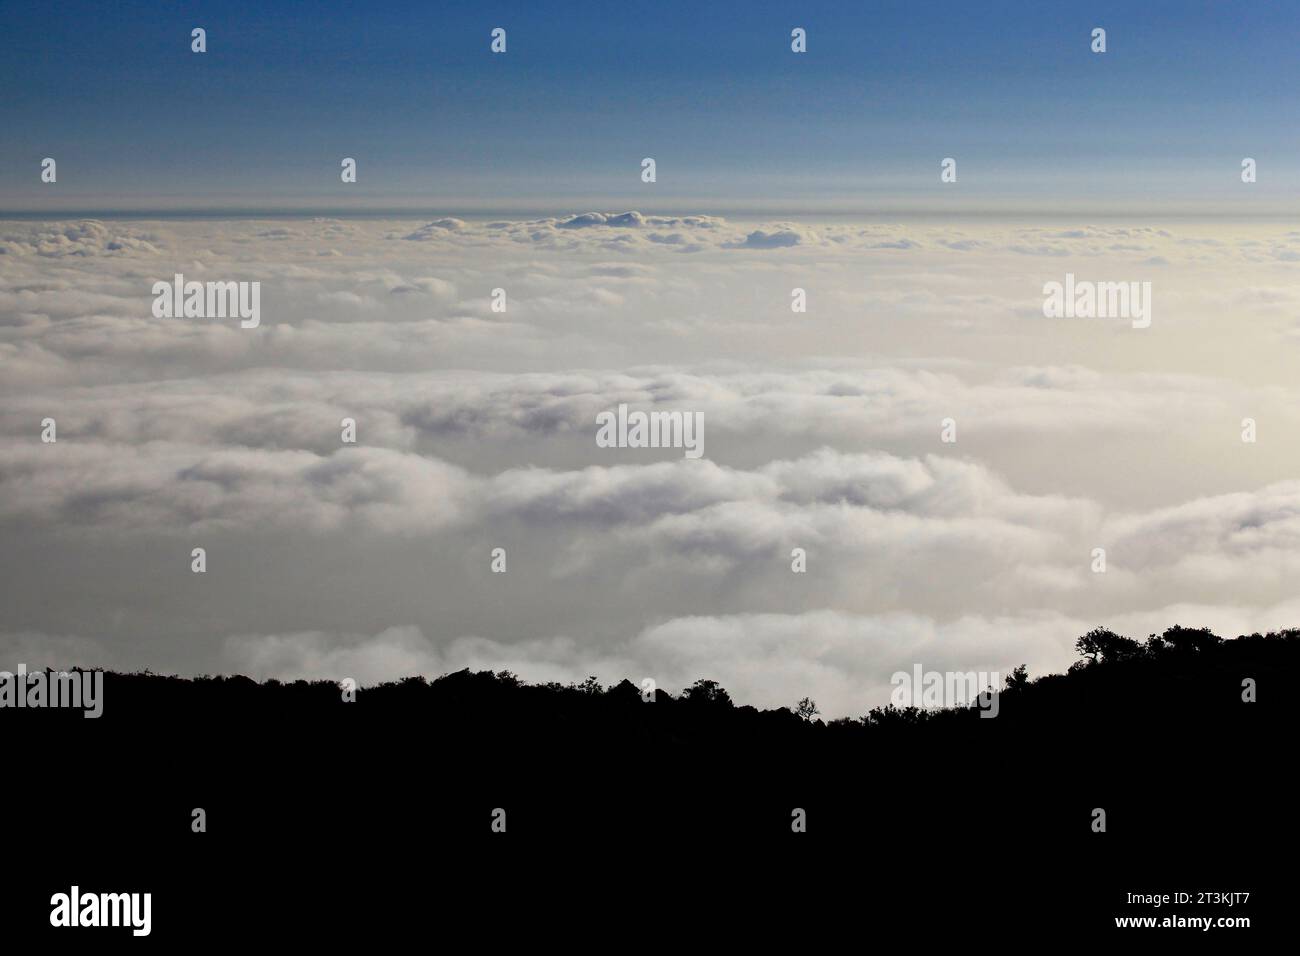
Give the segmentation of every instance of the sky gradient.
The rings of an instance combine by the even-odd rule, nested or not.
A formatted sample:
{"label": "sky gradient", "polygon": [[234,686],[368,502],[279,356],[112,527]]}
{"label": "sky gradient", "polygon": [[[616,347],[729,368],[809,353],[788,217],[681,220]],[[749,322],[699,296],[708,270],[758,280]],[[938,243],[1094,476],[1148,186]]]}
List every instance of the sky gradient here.
{"label": "sky gradient", "polygon": [[[1049,2],[985,4],[745,4],[743,15],[727,4],[448,4],[177,3],[161,13],[152,3],[7,3],[0,35],[0,138],[0,211],[217,209],[547,211],[585,201],[657,211],[869,213],[936,210],[1125,211],[1144,204],[1170,214],[1283,212],[1300,200],[1300,142],[1294,110],[1300,18],[1287,4]],[[946,155],[959,159],[959,182],[940,189],[937,164]],[[1260,162],[1260,181],[1243,193],[1238,164],[1245,155]],[[357,184],[339,183],[339,161],[348,155],[360,163]],[[46,155],[59,160],[59,183],[39,182],[39,162]],[[808,54],[792,54],[788,35],[795,25],[808,30]],[[499,25],[509,32],[505,55],[489,53],[489,31]],[[641,184],[639,162],[647,155],[658,161],[658,183]],[[208,53],[190,53],[191,27],[207,29]],[[1108,52],[1089,52],[1092,27],[1108,29]]]}

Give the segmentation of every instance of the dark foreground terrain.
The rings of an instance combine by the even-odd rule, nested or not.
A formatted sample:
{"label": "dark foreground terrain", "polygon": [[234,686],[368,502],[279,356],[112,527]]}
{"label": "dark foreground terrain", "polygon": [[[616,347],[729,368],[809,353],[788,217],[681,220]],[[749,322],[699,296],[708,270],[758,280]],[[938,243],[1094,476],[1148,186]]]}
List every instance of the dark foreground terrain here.
{"label": "dark foreground terrain", "polygon": [[[1070,939],[1097,933],[1183,941],[1199,935],[1227,946],[1289,935],[1296,843],[1294,784],[1300,631],[1221,640],[1208,632],[1174,628],[1141,644],[1099,630],[1080,640],[1081,660],[1069,673],[1029,680],[1019,671],[1000,691],[996,718],[981,718],[975,707],[935,711],[889,708],[834,722],[736,705],[711,681],[648,703],[635,685],[527,686],[508,674],[462,673],[359,689],[350,703],[334,683],[258,683],[239,677],[190,680],[146,674],[105,674],[103,716],[86,720],[76,711],[0,709],[6,854],[0,912],[6,940],[31,931],[82,944],[160,945],[197,939],[219,942],[277,936],[344,941],[412,931],[450,946],[450,932],[576,942],[604,927],[650,945],[670,945],[688,933],[821,945],[849,934],[850,945],[909,938],[922,949],[940,933],[967,940]],[[50,929],[50,896],[75,883],[88,890],[152,892],[153,933],[137,940],[126,929]],[[1249,916],[1251,928],[1115,928],[1115,916]],[[1132,904],[1127,894],[1182,893],[1191,899],[1183,906]],[[207,832],[194,832],[194,809],[204,810]],[[1242,700],[1249,679],[1257,700]]]}

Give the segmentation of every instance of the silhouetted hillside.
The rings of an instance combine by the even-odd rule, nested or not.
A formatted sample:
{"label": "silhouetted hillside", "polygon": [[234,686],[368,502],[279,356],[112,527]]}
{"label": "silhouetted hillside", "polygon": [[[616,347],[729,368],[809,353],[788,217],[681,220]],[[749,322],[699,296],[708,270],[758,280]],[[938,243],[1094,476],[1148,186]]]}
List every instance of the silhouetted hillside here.
{"label": "silhouetted hillside", "polygon": [[[724,689],[705,678],[675,697],[660,690],[650,704],[632,682],[529,685],[508,674],[458,672],[429,681],[416,677],[359,690],[353,703],[332,682],[259,683],[239,676],[185,680],[149,674],[105,674],[103,717],[86,720],[76,711],[4,710],[0,722],[15,758],[6,818],[52,850],[23,907],[47,908],[48,894],[72,880],[153,887],[159,921],[203,921],[212,897],[192,897],[191,887],[258,886],[264,913],[277,913],[287,887],[267,865],[289,852],[300,866],[391,869],[410,853],[469,874],[448,900],[487,899],[503,872],[527,872],[540,886],[571,870],[591,885],[586,853],[622,854],[648,894],[670,884],[712,893],[708,872],[679,861],[724,852],[732,867],[755,868],[774,905],[788,869],[830,876],[847,864],[859,871],[856,879],[819,892],[822,903],[849,906],[856,880],[871,880],[876,899],[914,905],[947,881],[944,898],[1001,918],[1066,920],[1086,914],[1098,930],[1132,890],[1187,887],[1259,890],[1264,858],[1285,865],[1295,843],[1291,773],[1297,720],[1291,690],[1300,674],[1300,631],[1222,639],[1206,631],[1176,627],[1140,643],[1098,629],[1079,639],[1080,661],[1067,672],[1031,680],[1019,669],[999,689],[997,718],[982,718],[974,706],[933,711],[879,706],[856,718],[829,721],[734,704]],[[508,837],[490,829],[496,811],[508,818]],[[207,831],[192,832],[194,809],[205,811]],[[1242,700],[1245,680],[1254,681],[1257,703]],[[1092,826],[1099,808],[1107,815],[1104,833]],[[807,830],[797,833],[791,823],[802,812]],[[179,884],[159,874],[185,873]]]}
{"label": "silhouetted hillside", "polygon": [[[1132,788],[1182,775],[1197,794],[1231,774],[1205,772],[1206,747],[1216,760],[1248,764],[1256,776],[1277,761],[1298,725],[1290,693],[1300,675],[1300,630],[1222,640],[1208,631],[1174,627],[1141,643],[1099,628],[1079,639],[1080,660],[1065,673],[1031,679],[1018,667],[997,691],[997,717],[985,719],[976,705],[943,709],[876,706],[860,717],[829,720],[734,704],[724,688],[705,678],[676,696],[658,689],[651,703],[630,680],[603,689],[593,677],[576,685],[529,685],[509,673],[459,671],[432,680],[416,677],[357,690],[352,701],[333,682],[258,682],[242,677],[177,678],[147,674],[105,674],[103,717],[88,721],[76,710],[7,710],[0,713],[5,728],[37,739],[48,733],[84,748],[88,759],[111,759],[123,745],[95,741],[125,740],[165,761],[173,778],[207,779],[223,762],[272,774],[296,763],[307,775],[342,761],[369,774],[411,773],[432,764],[478,782],[501,779],[526,789],[532,780],[563,779],[566,787],[631,787],[638,798],[665,773],[695,775],[692,787],[765,794],[804,791],[852,789],[867,767],[906,769],[915,779],[951,780],[955,774],[981,779],[1000,792],[1087,778],[1097,789],[1117,780]],[[1256,701],[1243,700],[1247,681]]]}

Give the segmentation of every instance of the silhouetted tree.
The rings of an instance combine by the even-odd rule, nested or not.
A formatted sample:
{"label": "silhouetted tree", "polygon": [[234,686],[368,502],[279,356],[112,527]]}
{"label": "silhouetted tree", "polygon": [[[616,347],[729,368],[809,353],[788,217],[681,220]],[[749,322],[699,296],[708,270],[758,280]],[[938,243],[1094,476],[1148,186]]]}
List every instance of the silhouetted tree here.
{"label": "silhouetted tree", "polygon": [[1014,668],[1010,674],[1005,678],[1005,686],[1006,690],[1015,691],[1021,690],[1029,686],[1030,682],[1027,673],[1027,666],[1022,664]]}
{"label": "silhouetted tree", "polygon": [[693,703],[704,703],[732,707],[732,701],[728,692],[715,681],[704,679],[699,679],[690,687],[683,690],[683,699]]}
{"label": "silhouetted tree", "polygon": [[1098,627],[1077,639],[1075,649],[1081,655],[1089,657],[1092,663],[1096,663],[1100,660],[1109,662],[1133,657],[1140,653],[1141,648],[1137,641],[1121,636],[1110,630]]}
{"label": "silhouetted tree", "polygon": [[914,705],[900,708],[891,703],[883,707],[876,707],[871,709],[863,719],[864,725],[879,727],[903,725],[915,725],[920,724],[928,720],[933,712],[925,710]]}
{"label": "silhouetted tree", "polygon": [[593,675],[588,677],[580,683],[573,685],[575,689],[585,694],[594,695],[602,694],[603,690],[598,678]]}
{"label": "silhouetted tree", "polygon": [[799,717],[806,721],[811,721],[814,717],[820,713],[815,702],[809,697],[803,697],[795,706],[794,711]]}
{"label": "silhouetted tree", "polygon": [[1169,628],[1160,636],[1161,645],[1177,654],[1187,655],[1203,653],[1215,649],[1223,640],[1206,628],[1192,629],[1176,625]]}

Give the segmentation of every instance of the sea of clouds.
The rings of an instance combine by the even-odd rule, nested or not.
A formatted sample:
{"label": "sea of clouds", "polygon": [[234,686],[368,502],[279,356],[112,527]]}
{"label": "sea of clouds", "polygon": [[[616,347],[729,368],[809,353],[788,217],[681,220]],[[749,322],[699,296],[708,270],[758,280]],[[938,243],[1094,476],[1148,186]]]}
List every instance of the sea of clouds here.
{"label": "sea of clouds", "polygon": [[[752,222],[620,212],[525,220],[370,221],[329,219],[0,222],[0,665],[86,665],[369,681],[469,667],[513,670],[529,680],[652,678],[670,691],[708,676],[745,703],[777,707],[811,694],[829,716],[861,714],[888,699],[890,675],[901,668],[1057,671],[1071,663],[1073,638],[1100,624],[1140,638],[1175,623],[1212,626],[1227,635],[1299,624],[1300,404],[1293,373],[1300,348],[1300,233],[1282,226],[1182,222],[1153,226],[1020,223]],[[1152,281],[1154,322],[1044,319],[1042,286],[1069,272],[1094,281]],[[679,450],[597,448],[596,414],[619,406],[703,413],[706,457],[688,461]],[[261,281],[261,327],[243,330],[236,319],[155,319],[150,288],[178,272],[188,280]],[[508,573],[489,573],[491,549],[507,549]],[[340,443],[341,418],[357,420],[357,445]],[[190,572],[191,548],[207,549],[208,572]],[[58,442],[41,443],[41,419],[57,420]],[[940,421],[957,420],[957,443],[940,442]],[[808,313],[790,311],[793,288],[807,290]],[[791,573],[794,547],[808,552],[807,574]],[[1242,418],[1258,422],[1258,442],[1241,442]],[[1107,549],[1107,573],[1091,572],[1094,547]],[[506,289],[507,312],[492,311],[492,289]]]}

